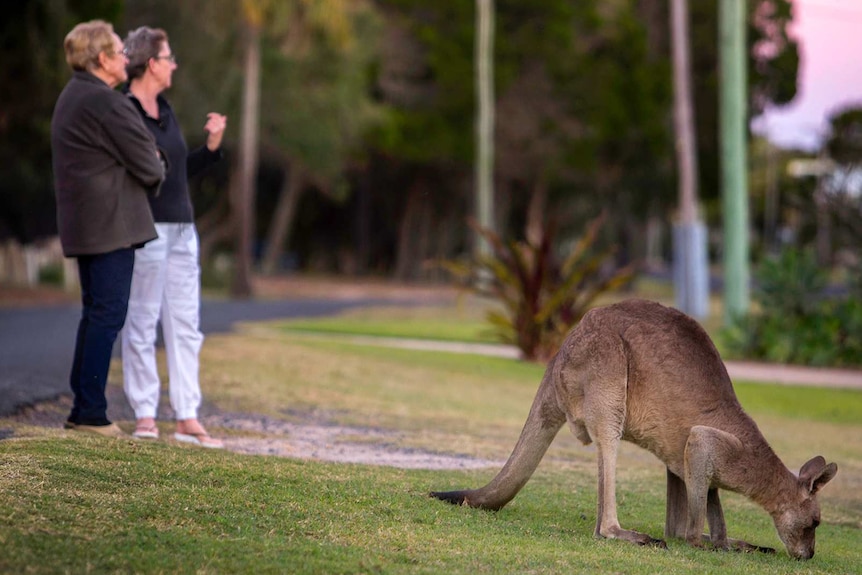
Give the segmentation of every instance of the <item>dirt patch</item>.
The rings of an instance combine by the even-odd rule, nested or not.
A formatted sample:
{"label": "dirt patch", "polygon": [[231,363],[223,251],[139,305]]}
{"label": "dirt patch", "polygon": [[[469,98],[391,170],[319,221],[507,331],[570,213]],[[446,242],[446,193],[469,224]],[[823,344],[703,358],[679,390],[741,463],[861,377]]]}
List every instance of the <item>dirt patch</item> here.
{"label": "dirt patch", "polygon": [[408,469],[472,469],[499,466],[501,462],[435,453],[416,449],[406,449],[399,446],[405,435],[397,431],[319,423],[292,423],[275,419],[245,414],[226,414],[206,417],[202,420],[210,428],[221,428],[262,436],[229,436],[224,438],[226,449],[240,453],[300,458],[343,463],[379,465]]}
{"label": "dirt patch", "polygon": [[[291,413],[291,417],[300,421],[294,422],[253,414],[220,412],[211,406],[203,406],[200,420],[213,435],[223,439],[227,450],[238,453],[267,456],[286,457],[332,462],[387,466],[408,469],[449,470],[463,470],[501,466],[502,462],[400,447],[407,435],[396,430],[337,425],[322,413]],[[16,425],[61,428],[71,407],[71,399],[66,395],[53,400],[26,407],[7,419],[14,427],[0,426],[0,440],[17,436]],[[122,397],[122,390],[109,385],[109,416],[128,432],[132,431],[134,416]],[[162,406],[159,423],[162,439],[172,443],[173,424],[171,410]]]}
{"label": "dirt patch", "polygon": [[58,287],[44,286],[28,287],[0,284],[0,307],[51,306],[51,305],[70,304],[81,301],[78,292],[68,292]]}

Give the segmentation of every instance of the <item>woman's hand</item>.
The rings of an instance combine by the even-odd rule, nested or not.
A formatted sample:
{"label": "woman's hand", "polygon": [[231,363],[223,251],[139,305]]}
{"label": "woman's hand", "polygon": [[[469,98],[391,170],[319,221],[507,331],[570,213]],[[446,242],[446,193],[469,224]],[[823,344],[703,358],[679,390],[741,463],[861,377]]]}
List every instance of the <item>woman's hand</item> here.
{"label": "woman's hand", "polygon": [[204,127],[205,131],[208,133],[206,145],[210,151],[215,151],[220,148],[223,135],[226,127],[227,117],[217,113],[209,113],[207,116],[207,121]]}

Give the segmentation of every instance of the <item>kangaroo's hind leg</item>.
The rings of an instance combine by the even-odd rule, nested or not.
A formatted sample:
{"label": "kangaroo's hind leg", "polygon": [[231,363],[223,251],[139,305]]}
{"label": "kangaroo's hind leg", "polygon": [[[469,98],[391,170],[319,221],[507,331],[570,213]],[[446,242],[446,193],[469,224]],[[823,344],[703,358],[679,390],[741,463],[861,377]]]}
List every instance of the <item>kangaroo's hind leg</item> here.
{"label": "kangaroo's hind leg", "polygon": [[627,360],[619,337],[612,334],[591,332],[583,337],[574,338],[567,350],[566,361],[560,372],[558,396],[563,398],[573,429],[578,430],[580,421],[597,447],[598,467],[598,503],[595,533],[597,537],[619,539],[643,545],[654,545],[666,547],[665,543],[646,534],[621,528],[618,519],[616,497],[616,470],[618,449],[623,435],[626,417],[627,371]]}

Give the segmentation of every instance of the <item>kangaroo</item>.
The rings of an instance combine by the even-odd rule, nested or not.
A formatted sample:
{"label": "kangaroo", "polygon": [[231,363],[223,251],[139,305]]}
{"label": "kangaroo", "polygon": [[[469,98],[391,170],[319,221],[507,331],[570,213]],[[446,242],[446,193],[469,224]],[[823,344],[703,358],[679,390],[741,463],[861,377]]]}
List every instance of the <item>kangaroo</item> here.
{"label": "kangaroo", "polygon": [[[567,337],[556,355],[549,363],[520,436],[506,464],[486,486],[478,489],[430,493],[432,497],[455,504],[498,511],[514,498],[529,479],[565,422],[582,444],[596,443],[598,463],[598,505],[595,536],[666,548],[666,541],[635,531],[622,528],[618,520],[615,486],[617,455],[621,439],[649,450],[667,466],[667,497],[665,538],[685,538],[688,544],[699,547],[711,544],[717,549],[771,552],[775,550],[728,538],[718,490],[725,489],[746,495],[769,513],[790,556],[809,560],[814,554],[816,529],[821,519],[816,493],[837,474],[837,465],[817,455],[802,466],[798,476],[788,470],[741,407],[724,364],[708,335],[696,321],[677,310],[644,300],[631,300],[589,311]],[[705,520],[709,527],[709,536],[703,535]]]}

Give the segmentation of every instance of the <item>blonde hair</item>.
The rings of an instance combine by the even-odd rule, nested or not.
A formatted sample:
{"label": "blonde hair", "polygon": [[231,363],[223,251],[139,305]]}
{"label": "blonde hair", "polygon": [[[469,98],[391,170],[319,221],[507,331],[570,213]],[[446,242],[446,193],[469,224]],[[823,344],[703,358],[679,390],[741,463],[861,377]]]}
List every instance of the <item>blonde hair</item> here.
{"label": "blonde hair", "polygon": [[107,52],[110,56],[114,51],[114,31],[112,25],[102,20],[93,20],[75,26],[66,36],[64,42],[64,48],[67,62],[75,71],[88,71],[96,69],[100,66],[99,61],[100,52]]}

